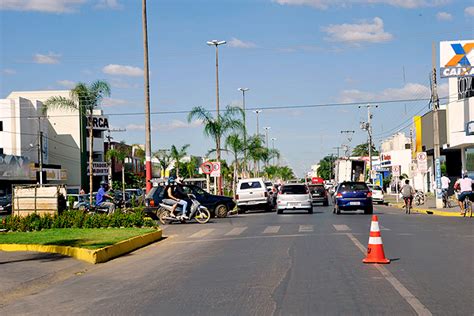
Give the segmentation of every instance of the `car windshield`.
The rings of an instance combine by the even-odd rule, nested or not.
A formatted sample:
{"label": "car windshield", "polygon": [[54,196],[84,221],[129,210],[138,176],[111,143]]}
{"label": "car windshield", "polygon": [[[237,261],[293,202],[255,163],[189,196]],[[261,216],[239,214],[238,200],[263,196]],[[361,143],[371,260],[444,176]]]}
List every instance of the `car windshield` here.
{"label": "car windshield", "polygon": [[307,194],[307,190],[305,186],[303,185],[285,185],[287,186],[283,186],[281,190],[281,194]]}
{"label": "car windshield", "polygon": [[261,188],[261,186],[260,182],[256,181],[254,182],[245,182],[241,183],[240,189],[242,190],[247,189],[252,189]]}
{"label": "car windshield", "polygon": [[199,195],[205,195],[207,192],[202,189],[203,188],[197,187],[193,187],[194,192]]}
{"label": "car windshield", "polygon": [[340,186],[338,191],[367,191],[368,189],[367,185],[364,183],[342,183]]}
{"label": "car windshield", "polygon": [[272,182],[265,182],[265,186],[270,187],[272,186]]}

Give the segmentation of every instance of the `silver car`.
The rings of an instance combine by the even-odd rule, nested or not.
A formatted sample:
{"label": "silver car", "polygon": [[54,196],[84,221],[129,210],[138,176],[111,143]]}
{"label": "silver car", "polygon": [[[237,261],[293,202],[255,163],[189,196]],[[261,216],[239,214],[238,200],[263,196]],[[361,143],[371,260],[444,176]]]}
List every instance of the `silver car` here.
{"label": "silver car", "polygon": [[280,190],[277,197],[277,213],[282,214],[284,210],[295,209],[306,209],[310,215],[313,213],[311,197],[309,190],[307,186],[303,184],[286,184],[281,186]]}

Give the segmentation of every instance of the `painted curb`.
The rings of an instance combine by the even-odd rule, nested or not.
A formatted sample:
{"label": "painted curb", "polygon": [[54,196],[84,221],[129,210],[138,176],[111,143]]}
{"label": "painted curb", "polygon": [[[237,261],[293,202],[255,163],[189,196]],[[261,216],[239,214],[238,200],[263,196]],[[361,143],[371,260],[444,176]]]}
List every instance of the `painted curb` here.
{"label": "painted curb", "polygon": [[[439,216],[450,217],[463,217],[463,215],[460,215],[460,211],[458,212],[451,212],[441,211],[430,209],[426,209],[412,208],[412,210],[411,211],[416,213],[423,214]],[[394,203],[389,203],[390,206],[398,208],[403,209],[403,205]]]}
{"label": "painted curb", "polygon": [[158,229],[157,231],[134,237],[106,247],[94,250],[75,247],[50,245],[24,244],[0,244],[0,251],[8,251],[12,252],[23,251],[32,251],[39,252],[56,253],[76,258],[76,259],[88,262],[93,264],[102,263],[130,252],[159,240],[162,238],[162,230]]}

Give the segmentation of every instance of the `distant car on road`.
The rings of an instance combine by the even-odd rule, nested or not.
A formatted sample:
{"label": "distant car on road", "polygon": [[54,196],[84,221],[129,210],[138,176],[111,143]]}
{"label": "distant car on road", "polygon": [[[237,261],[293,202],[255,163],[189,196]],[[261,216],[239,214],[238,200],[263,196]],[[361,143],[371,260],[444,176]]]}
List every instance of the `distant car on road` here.
{"label": "distant car on road", "polygon": [[309,190],[307,186],[303,184],[285,184],[281,186],[281,187],[277,197],[277,213],[282,214],[284,210],[295,209],[306,209],[310,215],[313,213],[311,196]]}
{"label": "distant car on road", "polygon": [[352,211],[359,210],[364,210],[365,214],[373,214],[372,193],[369,189],[366,183],[362,182],[342,182],[337,186],[334,197],[334,206],[333,213],[340,214],[342,210]]}
{"label": "distant car on road", "polygon": [[312,203],[322,203],[324,207],[325,206],[328,206],[328,193],[324,185],[320,184],[314,185],[312,184],[308,186],[312,199]]}
{"label": "distant car on road", "polygon": [[248,179],[240,179],[237,185],[236,200],[237,205],[239,209],[239,212],[243,213],[252,208],[257,209],[272,210],[272,205],[270,195],[264,182],[262,178],[252,178]]}
{"label": "distant car on road", "polygon": [[12,196],[10,195],[0,196],[0,213],[12,214]]}
{"label": "distant car on road", "polygon": [[367,184],[368,188],[371,190],[372,194],[372,201],[377,203],[379,204],[383,204],[384,202],[384,195],[383,190],[380,186],[371,184]]}

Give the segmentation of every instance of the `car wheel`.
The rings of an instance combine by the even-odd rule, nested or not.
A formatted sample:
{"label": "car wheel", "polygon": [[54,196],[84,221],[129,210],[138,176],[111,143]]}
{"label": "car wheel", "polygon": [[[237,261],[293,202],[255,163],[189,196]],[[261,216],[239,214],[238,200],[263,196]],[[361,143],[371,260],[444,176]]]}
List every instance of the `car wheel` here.
{"label": "car wheel", "polygon": [[371,206],[369,207],[364,210],[364,214],[373,214],[373,206]]}
{"label": "car wheel", "polygon": [[279,210],[281,209],[277,210],[277,214],[283,214],[283,210]]}
{"label": "car wheel", "polygon": [[323,206],[328,206],[329,205],[328,200],[326,200],[323,202]]}
{"label": "car wheel", "polygon": [[311,209],[308,209],[308,214],[313,214],[313,208],[309,208]]}
{"label": "car wheel", "polygon": [[335,208],[335,212],[338,216],[339,215],[341,214],[341,210],[340,210],[339,206],[336,205]]}
{"label": "car wheel", "polygon": [[247,210],[245,210],[247,209],[241,206],[239,207],[238,208],[238,214],[245,214]]}
{"label": "car wheel", "polygon": [[228,211],[228,209],[226,205],[224,204],[220,204],[215,207],[215,213],[218,218],[223,218],[227,217]]}

